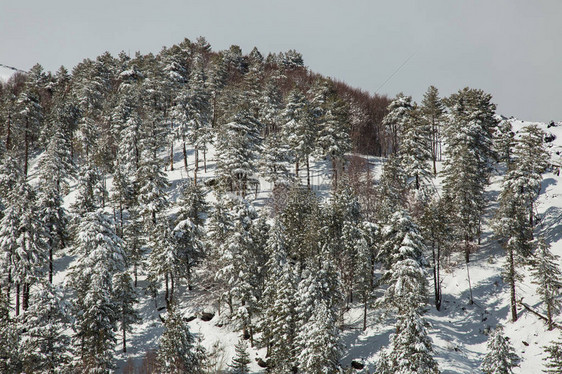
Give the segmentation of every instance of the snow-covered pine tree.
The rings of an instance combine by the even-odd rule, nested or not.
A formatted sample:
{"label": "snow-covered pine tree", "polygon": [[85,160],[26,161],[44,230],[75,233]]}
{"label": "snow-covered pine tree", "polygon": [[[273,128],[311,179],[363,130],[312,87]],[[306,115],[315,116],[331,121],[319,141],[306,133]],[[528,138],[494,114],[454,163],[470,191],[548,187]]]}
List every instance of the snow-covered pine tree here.
{"label": "snow-covered pine tree", "polygon": [[135,306],[138,302],[138,297],[137,292],[134,286],[133,280],[128,270],[126,270],[115,274],[113,282],[114,284],[113,297],[116,301],[117,307],[117,314],[122,336],[122,347],[123,353],[127,353],[127,333],[132,331],[132,325],[140,321],[140,316]]}
{"label": "snow-covered pine tree", "polygon": [[222,131],[217,138],[217,175],[230,191],[234,191],[244,197],[248,186],[248,180],[257,170],[257,159],[259,152],[260,137],[259,132],[260,125],[248,110],[241,110],[231,118],[231,120],[222,127]]}
{"label": "snow-covered pine tree", "polygon": [[99,169],[89,163],[87,163],[80,168],[77,190],[77,195],[75,200],[70,207],[70,211],[75,215],[74,220],[76,221],[86,214],[93,212],[99,208],[102,208],[107,192],[103,183],[104,181]]}
{"label": "snow-covered pine tree", "polygon": [[46,282],[41,282],[33,288],[31,296],[31,304],[28,310],[21,317],[20,354],[24,372],[40,372],[51,373],[64,372],[72,358],[71,338],[65,332],[70,326],[70,320],[68,312],[68,306],[64,300],[61,289]]}
{"label": "snow-covered pine tree", "polygon": [[387,364],[378,365],[381,373],[406,374],[414,373],[421,374],[439,374],[438,365],[433,356],[433,349],[432,344],[425,327],[425,320],[416,312],[415,308],[410,308],[405,313],[400,315],[396,328],[396,332],[391,336],[390,346],[387,350],[385,355],[380,358],[388,360]]}
{"label": "snow-covered pine tree", "polygon": [[173,300],[176,282],[179,278],[179,275],[181,271],[179,259],[178,246],[174,245],[174,238],[172,232],[172,223],[170,217],[161,217],[148,233],[146,244],[151,250],[148,256],[148,269],[150,286],[157,290],[163,282],[165,289],[165,297],[166,305],[169,305]]}
{"label": "snow-covered pine tree", "polygon": [[432,137],[431,128],[427,122],[422,118],[422,109],[414,103],[409,111],[406,119],[402,126],[400,141],[400,147],[398,151],[398,156],[404,173],[407,178],[408,184],[416,190],[420,190],[421,186],[429,186],[431,182],[431,174],[429,162],[432,158],[432,152],[431,145]]}
{"label": "snow-covered pine tree", "polygon": [[170,304],[167,315],[165,319],[165,329],[160,339],[159,346],[157,353],[158,371],[164,374],[175,374],[179,373],[202,374],[203,370],[204,349],[196,342],[195,336],[190,332],[189,327],[183,319],[180,313],[173,304]]}
{"label": "snow-covered pine tree", "polygon": [[0,294],[0,372],[5,373],[17,373],[22,371],[22,363],[18,353],[20,353],[19,346],[20,335],[17,327],[17,323],[14,319],[10,317],[10,303],[8,298],[9,292],[2,291]]}
{"label": "snow-covered pine tree", "polygon": [[497,137],[495,142],[495,146],[498,157],[498,161],[505,162],[507,171],[511,168],[512,155],[513,149],[515,142],[515,134],[513,130],[511,122],[508,120],[502,120],[498,126],[498,130]]}
{"label": "snow-covered pine tree", "polygon": [[450,120],[444,130],[446,146],[443,176],[443,187],[445,198],[452,202],[456,215],[452,218],[455,230],[464,250],[466,263],[470,262],[470,252],[474,245],[473,240],[479,239],[481,219],[486,203],[484,189],[488,184],[494,158],[493,137],[497,123],[495,116],[495,104],[491,103],[491,95],[487,94],[480,90],[465,88],[450,96],[446,101],[450,111]]}
{"label": "snow-covered pine tree", "polygon": [[282,183],[288,181],[288,170],[287,165],[289,161],[288,151],[284,145],[282,144],[281,137],[278,133],[270,133],[268,137],[265,139],[262,154],[259,163],[260,172],[264,179],[273,185],[272,189],[274,189],[277,183],[281,182]]}
{"label": "snow-covered pine tree", "polygon": [[513,373],[513,368],[518,366],[519,358],[510,343],[508,338],[503,335],[503,326],[498,325],[489,336],[487,346],[488,351],[483,360],[481,368],[485,374],[509,374]]}
{"label": "snow-covered pine tree", "polygon": [[348,107],[346,103],[338,97],[336,93],[332,91],[325,104],[325,111],[318,125],[317,148],[317,152],[324,157],[329,157],[331,161],[334,187],[337,188],[338,180],[345,163],[345,154],[351,150],[351,140],[349,135],[350,131]]}
{"label": "snow-covered pine tree", "polygon": [[44,223],[46,231],[48,235],[47,239],[49,270],[48,276],[51,283],[53,278],[53,257],[56,252],[64,247],[68,234],[67,230],[68,218],[64,208],[62,199],[68,186],[68,179],[71,175],[73,168],[69,151],[63,138],[61,132],[56,132],[51,137],[47,149],[41,156],[38,162],[38,191],[37,204],[40,216],[39,220]]}
{"label": "snow-covered pine tree", "polygon": [[399,210],[392,217],[389,225],[383,228],[383,240],[378,259],[385,265],[386,270],[382,277],[382,281],[388,285],[383,295],[378,299],[377,304],[387,309],[396,309],[400,315],[404,315],[409,309],[419,310],[427,301],[427,284],[426,273],[424,269],[426,262],[423,256],[425,249],[425,244],[417,226],[405,211]]}
{"label": "snow-covered pine tree", "polygon": [[549,246],[544,239],[538,238],[533,265],[533,281],[537,286],[537,292],[540,296],[546,308],[546,312],[548,328],[550,330],[554,329],[553,322],[553,315],[559,312],[562,305],[559,297],[562,286],[562,273],[558,265],[559,261],[559,256],[555,255],[549,250]]}
{"label": "snow-covered pine tree", "polygon": [[513,169],[508,175],[508,179],[513,180],[518,185],[523,204],[527,208],[530,228],[534,227],[534,203],[540,193],[542,177],[542,173],[546,170],[550,157],[545,145],[544,139],[545,133],[536,125],[532,124],[524,127],[521,136],[517,141],[514,148],[513,153],[514,162]]}
{"label": "snow-covered pine tree", "polygon": [[504,273],[504,279],[509,283],[512,321],[517,321],[516,282],[521,279],[521,275],[518,273],[517,268],[521,263],[523,258],[529,255],[531,251],[532,230],[527,219],[528,212],[525,199],[521,192],[524,191],[520,184],[525,178],[519,178],[519,174],[512,171],[505,175],[502,190],[500,196],[499,205],[493,226],[495,232],[502,243],[506,251],[506,259]]}
{"label": "snow-covered pine tree", "polygon": [[441,131],[444,120],[444,106],[442,101],[439,97],[439,93],[437,88],[433,86],[430,86],[424,95],[421,105],[422,119],[430,129],[431,137],[431,156],[433,164],[433,174],[437,175],[436,161],[441,159]]}
{"label": "snow-covered pine tree", "polygon": [[393,101],[388,105],[388,114],[383,119],[382,125],[386,128],[389,138],[386,153],[389,154],[396,154],[400,146],[400,137],[404,128],[409,120],[410,112],[412,105],[412,96],[406,96],[402,93],[399,93]]}
{"label": "snow-covered pine tree", "polygon": [[282,113],[283,125],[282,129],[283,133],[284,142],[288,147],[290,156],[295,164],[295,174],[298,179],[299,171],[304,162],[307,169],[307,185],[310,185],[309,170],[309,158],[314,150],[315,144],[315,133],[314,122],[305,96],[297,87],[288,94],[287,103]]}
{"label": "snow-covered pine tree", "polygon": [[299,328],[296,340],[299,354],[297,358],[299,369],[302,373],[318,374],[337,373],[342,352],[342,348],[339,338],[338,327],[336,326],[337,318],[332,308],[329,308],[324,300],[320,300],[315,306],[311,318],[307,321]]}
{"label": "snow-covered pine tree", "polygon": [[139,213],[143,220],[145,229],[150,230],[154,228],[157,224],[158,215],[163,211],[167,204],[166,194],[166,190],[168,186],[168,182],[167,177],[161,169],[158,162],[158,158],[154,156],[154,150],[145,150],[141,157],[141,163],[137,173],[136,179],[139,187],[138,193]]}
{"label": "snow-covered pine tree", "polygon": [[81,221],[73,250],[76,259],[70,270],[69,283],[75,294],[73,309],[76,321],[74,328],[74,346],[76,350],[76,365],[78,370],[87,373],[101,373],[106,372],[112,368],[113,351],[116,340],[115,336],[116,324],[119,318],[117,301],[114,297],[115,284],[113,279],[115,275],[124,270],[125,264],[125,254],[122,247],[122,240],[116,235],[112,224],[101,209],[84,215]]}
{"label": "snow-covered pine tree", "polygon": [[249,374],[250,372],[249,364],[251,363],[249,354],[247,350],[248,346],[245,340],[242,338],[240,338],[235,346],[235,355],[232,360],[232,364],[229,364],[230,369],[229,374]]}

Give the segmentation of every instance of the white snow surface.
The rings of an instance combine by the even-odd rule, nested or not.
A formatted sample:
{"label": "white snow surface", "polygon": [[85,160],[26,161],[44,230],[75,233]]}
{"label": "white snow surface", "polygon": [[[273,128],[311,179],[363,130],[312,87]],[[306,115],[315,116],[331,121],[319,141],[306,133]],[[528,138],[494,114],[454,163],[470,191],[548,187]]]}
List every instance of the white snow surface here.
{"label": "white snow surface", "polygon": [[[509,291],[501,276],[504,253],[494,238],[489,225],[485,222],[481,247],[473,254],[469,265],[474,303],[469,306],[468,285],[464,258],[460,253],[445,261],[442,271],[443,303],[441,311],[437,311],[432,303],[433,294],[429,299],[425,317],[429,325],[428,332],[433,342],[435,355],[442,373],[479,373],[482,360],[486,352],[487,331],[500,323],[505,326],[505,332],[521,359],[520,366],[513,372],[529,374],[542,372],[544,363],[543,347],[560,336],[558,330],[549,331],[542,320],[520,307],[518,322],[510,323],[509,304]],[[366,364],[365,369],[357,373],[372,373],[378,350],[389,343],[389,335],[393,332],[395,321],[380,321],[371,309],[366,331],[362,331],[362,306],[358,305],[346,312],[342,340],[345,349],[341,364],[348,368],[352,360],[360,360]],[[116,345],[115,352],[117,372],[121,372],[129,360],[139,368],[147,351],[156,350],[163,326],[159,317],[165,310],[157,311],[165,305],[161,296],[156,301],[141,291],[139,308],[143,323],[134,326],[134,331],[129,336],[127,354],[122,353],[120,344]],[[556,169],[544,173],[541,193],[537,205],[540,221],[536,231],[544,236],[554,254],[562,256],[562,183]],[[202,345],[210,351],[215,343],[222,350],[219,356],[224,371],[234,355],[234,347],[240,335],[227,326],[221,327],[219,314],[210,321],[204,323],[199,317],[189,322],[190,329],[200,338]],[[531,281],[529,268],[520,269],[525,278],[517,284],[517,298],[543,314],[543,306],[535,291],[536,287]],[[184,171],[181,151],[176,153],[174,170],[167,173],[171,186],[173,200],[178,196],[178,186],[188,177],[193,178],[194,152],[189,151],[189,172]],[[185,317],[200,316],[201,312],[216,312],[210,302],[207,306],[192,302],[196,295],[180,287],[175,295],[176,300],[181,300],[180,309]],[[330,180],[325,175],[330,168],[328,163],[322,160],[311,161],[313,189],[324,198],[329,196]],[[562,152],[562,125],[549,128],[543,123],[536,123],[545,131],[556,136],[555,141],[548,143],[554,165],[560,165],[561,161],[558,153]],[[261,180],[260,190],[256,199],[251,193],[249,197],[258,208],[267,204],[272,188],[267,182]],[[57,259],[55,282],[64,283],[67,270],[73,259],[69,255]],[[207,173],[203,171],[202,160],[198,176],[202,181],[213,176],[215,167],[214,152],[211,148],[207,156]],[[496,174],[487,192],[494,201],[498,197],[503,176]],[[266,355],[263,350],[250,349],[252,374],[264,372],[253,359]],[[382,159],[369,157],[369,161],[376,174],[380,174]],[[529,122],[512,119],[514,131],[518,131]],[[492,201],[486,218],[491,218],[496,205]],[[71,193],[64,202],[67,207],[71,204],[75,194]],[[146,282],[142,274],[138,283],[141,290]],[[562,316],[556,316],[555,321],[562,323]],[[428,271],[428,280],[432,283],[432,276]]]}

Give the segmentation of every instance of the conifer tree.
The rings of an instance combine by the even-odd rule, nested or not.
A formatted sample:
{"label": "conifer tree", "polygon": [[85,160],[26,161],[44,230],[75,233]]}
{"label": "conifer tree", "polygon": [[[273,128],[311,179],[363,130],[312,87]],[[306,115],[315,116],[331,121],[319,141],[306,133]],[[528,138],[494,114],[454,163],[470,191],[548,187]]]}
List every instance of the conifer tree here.
{"label": "conifer tree", "polygon": [[250,357],[247,351],[248,346],[244,339],[240,339],[235,346],[235,355],[233,359],[231,364],[229,364],[231,374],[249,374],[250,372],[249,366],[250,362]]}
{"label": "conifer tree", "polygon": [[15,319],[10,317],[10,305],[8,297],[6,293],[0,291],[0,372],[5,373],[14,373],[21,372],[22,368],[22,363],[19,356],[20,336]]}
{"label": "conifer tree", "polygon": [[284,142],[289,148],[291,158],[295,164],[295,174],[298,179],[299,171],[303,163],[307,168],[307,185],[310,185],[309,176],[309,158],[314,149],[315,139],[315,134],[314,123],[308,105],[309,105],[303,93],[298,89],[293,89],[288,96],[286,106],[282,113],[283,123],[284,121],[283,130]]}
{"label": "conifer tree", "polygon": [[496,141],[495,146],[497,150],[498,157],[498,161],[502,161],[505,162],[507,170],[509,170],[511,165],[513,148],[515,143],[515,134],[513,131],[511,122],[507,120],[504,120],[499,123],[498,128],[498,135]]}
{"label": "conifer tree", "polygon": [[553,315],[560,311],[562,304],[558,296],[560,295],[560,289],[562,286],[562,273],[557,265],[559,257],[551,253],[546,242],[542,238],[537,240],[537,246],[535,256],[533,273],[534,283],[538,284],[537,290],[546,308],[547,321],[549,330],[553,330]]}
{"label": "conifer tree", "polygon": [[424,268],[426,262],[423,256],[425,245],[418,228],[405,211],[398,211],[393,216],[389,225],[383,228],[383,242],[379,255],[379,261],[386,265],[386,270],[381,280],[389,285],[384,294],[376,303],[387,308],[395,308],[401,316],[409,309],[419,309],[426,303],[427,293],[426,275]]}
{"label": "conifer tree", "polygon": [[422,186],[426,186],[430,184],[431,173],[429,169],[429,162],[432,158],[431,143],[431,127],[423,120],[421,109],[415,103],[409,111],[401,132],[400,140],[401,144],[398,153],[402,168],[408,180],[408,184],[413,186],[414,190],[419,190]]}
{"label": "conifer tree", "polygon": [[187,373],[199,374],[203,372],[202,364],[204,352],[203,348],[197,344],[194,335],[189,331],[189,327],[183,320],[181,315],[171,303],[168,309],[167,316],[165,320],[165,330],[160,339],[159,348],[157,354],[157,359],[159,367],[159,372],[172,374]]}
{"label": "conifer tree", "polygon": [[513,373],[513,368],[518,366],[519,358],[515,352],[508,339],[503,333],[503,328],[500,324],[489,336],[487,346],[488,351],[483,360],[481,368],[485,374],[508,374]]}
{"label": "conifer tree", "polygon": [[48,373],[63,372],[65,367],[71,362],[72,348],[70,344],[70,338],[65,331],[70,325],[67,305],[62,298],[61,290],[46,282],[40,282],[31,295],[31,305],[22,317],[21,326],[22,333],[20,339],[21,358],[23,362],[23,367],[26,372],[43,372]]}
{"label": "conifer tree", "polygon": [[336,323],[336,317],[332,311],[327,307],[326,302],[321,300],[315,306],[314,311],[310,319],[300,328],[296,339],[299,350],[298,358],[299,368],[302,372],[314,374],[331,373],[337,373],[341,354],[341,348]]}
{"label": "conifer tree", "polygon": [[441,131],[444,120],[444,106],[441,99],[439,97],[439,93],[437,88],[433,86],[430,86],[424,95],[421,105],[422,121],[429,127],[431,136],[431,157],[433,164],[433,174],[437,175],[436,162],[439,158],[440,161],[441,151]]}
{"label": "conifer tree", "polygon": [[379,365],[380,372],[385,373],[398,373],[402,374],[411,373],[437,374],[439,371],[437,363],[433,357],[433,350],[431,341],[424,326],[425,320],[412,308],[399,316],[399,320],[396,327],[396,332],[391,337],[391,342],[386,354],[378,359],[386,359],[390,362],[386,364]]}
{"label": "conifer tree", "polygon": [[124,270],[125,262],[125,254],[122,247],[122,240],[116,235],[112,225],[101,210],[85,214],[80,223],[79,230],[73,252],[77,258],[70,271],[70,284],[76,296],[73,308],[76,321],[74,328],[74,345],[79,358],[78,369],[87,373],[96,373],[105,372],[112,368],[112,360],[115,337],[116,323],[119,317],[117,303],[114,296],[115,285],[113,279],[114,275]]}
{"label": "conifer tree", "polygon": [[546,373],[558,374],[562,373],[562,342],[559,340],[553,343],[549,346],[544,347],[544,349],[549,355],[543,360],[547,361],[545,364],[546,370],[542,371]]}
{"label": "conifer tree", "polygon": [[351,141],[349,135],[349,115],[348,108],[344,101],[338,98],[335,93],[331,93],[326,102],[324,114],[318,126],[319,130],[317,141],[317,147],[319,154],[325,157],[329,157],[332,163],[333,183],[337,189],[339,175],[344,165],[345,158],[345,154],[351,150]]}
{"label": "conifer tree", "polygon": [[480,90],[466,88],[446,99],[451,115],[451,119],[445,128],[446,156],[443,173],[444,177],[443,186],[445,198],[451,201],[456,212],[453,220],[456,234],[463,243],[466,263],[470,262],[470,252],[476,237],[479,241],[481,217],[486,204],[484,190],[488,183],[493,161],[495,156],[493,146],[493,134],[497,125],[497,121],[495,117],[495,106],[491,101],[491,95],[487,94]]}
{"label": "conifer tree", "polygon": [[121,332],[122,334],[122,347],[123,353],[127,353],[127,333],[132,331],[132,325],[140,321],[140,316],[135,307],[138,302],[138,296],[131,276],[127,270],[119,273],[114,277],[114,289],[113,296],[117,304],[117,314]]}
{"label": "conifer tree", "polygon": [[400,146],[399,139],[409,119],[412,106],[412,100],[411,96],[405,96],[402,92],[396,96],[396,98],[388,105],[388,114],[383,119],[382,125],[387,129],[389,139],[387,153],[392,154],[396,154]]}

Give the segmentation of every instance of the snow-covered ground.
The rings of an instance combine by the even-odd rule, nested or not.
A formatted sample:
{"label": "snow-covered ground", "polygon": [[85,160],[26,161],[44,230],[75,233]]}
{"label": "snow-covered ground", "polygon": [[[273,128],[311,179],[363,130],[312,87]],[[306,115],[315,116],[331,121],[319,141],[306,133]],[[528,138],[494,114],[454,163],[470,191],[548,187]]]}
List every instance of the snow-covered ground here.
{"label": "snow-covered ground", "polygon": [[[534,315],[523,309],[519,309],[519,320],[515,323],[510,323],[509,308],[509,291],[501,276],[504,253],[494,238],[488,225],[485,225],[482,243],[477,253],[473,254],[469,267],[474,303],[469,305],[468,285],[466,265],[461,255],[452,255],[442,271],[443,289],[443,306],[439,312],[429,303],[426,318],[429,324],[428,331],[433,341],[436,358],[443,373],[477,373],[486,350],[487,331],[500,323],[505,326],[505,331],[521,360],[517,373],[541,373],[543,368],[543,347],[559,337],[559,331],[547,331],[545,324]],[[345,329],[341,332],[345,351],[342,363],[348,367],[352,360],[361,360],[367,364],[362,373],[371,373],[378,350],[387,344],[394,327],[393,321],[381,322],[371,313],[366,331],[362,331],[362,308],[358,306],[346,313]],[[196,316],[189,324],[192,332],[196,333],[207,350],[216,352],[217,365],[226,368],[234,353],[234,346],[239,338],[239,333],[233,331],[227,326],[222,326],[218,315],[206,323],[199,318],[202,312],[214,312],[210,306],[206,307],[192,301],[193,295],[181,288],[176,296],[181,302],[180,307],[185,317]],[[158,310],[165,303],[143,294],[139,306],[143,322],[135,326],[128,340],[128,353],[122,354],[120,345],[116,346],[117,367],[120,372],[129,361],[137,367],[141,365],[146,353],[157,348],[159,337],[163,329]],[[562,214],[562,184],[555,170],[545,173],[542,190],[537,205],[540,221],[537,230],[551,245],[552,253],[562,256],[562,227],[560,221]],[[517,298],[542,313],[543,307],[535,291],[536,287],[531,281],[529,267],[521,270],[524,278],[517,286]],[[322,160],[311,162],[313,188],[321,195],[328,196],[330,181],[326,174],[330,166]],[[183,167],[182,155],[179,151],[176,156],[174,171],[167,170],[173,193],[185,178],[192,177],[193,152],[188,152],[190,169],[187,173]],[[562,147],[562,126],[549,128],[541,122],[540,127],[557,138],[549,144],[553,163],[559,166]],[[272,187],[261,179],[257,196],[248,196],[259,208],[267,204]],[[214,152],[208,154],[207,172],[204,172],[202,162],[198,176],[203,180],[213,176],[215,167]],[[71,258],[65,257],[57,261],[58,271],[56,281],[63,282]],[[500,192],[502,175],[495,175],[487,192],[494,200]],[[514,131],[530,123],[513,120]],[[375,172],[380,171],[381,160],[371,159]],[[250,350],[251,358],[263,357],[265,352]],[[264,372],[253,359],[252,373]],[[73,200],[72,192],[65,201],[67,205]],[[488,219],[492,214],[494,204],[489,207]],[[145,280],[141,276],[140,283],[141,290]],[[555,319],[562,323],[561,317]]]}

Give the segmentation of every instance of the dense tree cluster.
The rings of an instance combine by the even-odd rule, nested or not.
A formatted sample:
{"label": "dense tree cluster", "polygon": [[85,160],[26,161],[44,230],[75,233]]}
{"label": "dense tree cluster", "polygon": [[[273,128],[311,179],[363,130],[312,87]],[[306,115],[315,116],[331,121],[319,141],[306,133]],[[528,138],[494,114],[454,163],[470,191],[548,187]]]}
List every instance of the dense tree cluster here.
{"label": "dense tree cluster", "polygon": [[[219,314],[220,321],[241,334],[230,368],[236,373],[249,373],[248,345],[267,350],[266,364],[270,373],[338,373],[344,348],[339,338],[346,311],[354,305],[363,308],[363,330],[367,329],[369,311],[397,323],[388,345],[380,353],[376,369],[381,373],[438,373],[425,316],[432,288],[436,308],[441,309],[441,260],[457,249],[469,264],[471,253],[478,249],[483,214],[489,203],[484,192],[499,161],[507,168],[493,227],[506,251],[505,278],[510,285],[513,321],[517,318],[515,290],[519,267],[532,262],[550,327],[559,306],[560,274],[546,243],[533,237],[535,206],[547,160],[543,132],[531,125],[516,138],[508,121],[499,122],[489,94],[468,87],[442,100],[436,88],[430,87],[419,105],[402,93],[393,100],[367,94],[308,71],[300,54],[293,50],[264,58],[256,48],[245,56],[237,45],[216,53],[203,38],[183,41],[154,55],[103,54],[94,60],[86,59],[69,72],[63,68],[53,74],[38,66],[0,86],[0,370],[4,372],[72,372],[105,373],[113,369],[117,341],[126,353],[128,335],[140,318],[137,302],[142,294],[152,296],[164,326],[154,364],[158,372],[204,373],[207,367],[205,351],[183,318],[181,306],[187,292],[201,298]],[[483,369],[493,372],[498,356],[508,373],[516,362],[498,329],[493,335]],[[324,199],[311,188],[312,161],[327,161],[332,190]],[[368,166],[353,164],[352,151],[386,157],[381,175],[374,179]],[[255,207],[250,199],[261,178],[272,184],[271,204]],[[65,281],[57,280],[56,260],[73,256]],[[182,183],[169,183],[167,170],[182,174]],[[444,180],[441,197],[434,184],[437,174]],[[213,178],[201,178],[208,168],[213,170]],[[438,173],[437,162],[443,160],[443,170]]]}

